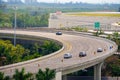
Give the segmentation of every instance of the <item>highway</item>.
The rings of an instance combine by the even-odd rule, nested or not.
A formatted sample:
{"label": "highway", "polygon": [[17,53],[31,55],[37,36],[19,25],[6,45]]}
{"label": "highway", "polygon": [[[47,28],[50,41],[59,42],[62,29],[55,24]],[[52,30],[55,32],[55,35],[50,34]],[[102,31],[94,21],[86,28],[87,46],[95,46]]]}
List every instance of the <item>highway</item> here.
{"label": "highway", "polygon": [[[0,72],[4,72],[5,74],[10,76],[14,74],[15,69],[20,69],[24,67],[27,72],[37,73],[37,72],[40,68],[44,70],[45,68],[56,69],[56,71],[62,71],[64,76],[65,73],[66,74],[76,71],[77,70],[69,71],[67,70],[72,69],[77,67],[81,67],[81,69],[96,65],[97,64],[102,61],[103,61],[108,57],[112,55],[117,49],[117,45],[113,42],[105,39],[97,38],[92,36],[86,35],[75,35],[69,34],[57,35],[54,33],[46,32],[42,32],[36,31],[38,32],[32,31],[26,31],[18,30],[17,29],[16,34],[27,35],[35,36],[40,37],[45,37],[57,40],[63,43],[63,48],[59,51],[50,55],[49,55],[32,60],[24,62],[14,64],[1,67],[0,68]],[[72,58],[68,59],[64,59],[63,55],[68,52],[72,54],[73,55]],[[81,51],[86,51],[88,56],[80,58],[79,56],[79,52]],[[0,33],[12,33],[13,35],[14,31],[12,30],[0,30]],[[99,48],[100,47],[104,49],[104,51],[100,53],[97,53],[97,48]],[[110,50],[109,47],[112,46],[114,47]]]}

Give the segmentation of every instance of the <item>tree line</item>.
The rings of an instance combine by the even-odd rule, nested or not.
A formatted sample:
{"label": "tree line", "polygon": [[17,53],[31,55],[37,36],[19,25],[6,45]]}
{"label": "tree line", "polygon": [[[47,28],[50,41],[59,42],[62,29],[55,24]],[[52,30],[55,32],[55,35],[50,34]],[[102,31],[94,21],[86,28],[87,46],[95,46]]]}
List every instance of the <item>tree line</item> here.
{"label": "tree line", "polygon": [[32,59],[36,58],[49,54],[58,50],[62,47],[53,41],[45,40],[41,45],[37,43],[32,44],[34,45],[29,44],[25,46],[23,46],[19,44],[18,43],[15,47],[11,42],[12,41],[6,40],[0,40],[0,66],[11,64],[23,61]]}
{"label": "tree line", "polygon": [[[47,27],[48,26],[48,22],[49,14],[47,13],[43,14],[39,14],[35,13],[37,15],[35,15],[28,13],[23,13],[19,11],[17,12],[16,13],[17,16],[16,19],[17,24],[16,22],[18,28],[22,28],[25,27],[23,28],[28,27]],[[2,11],[0,11],[0,27],[14,27],[15,18],[15,14],[14,11],[10,12],[11,13],[6,13]]]}
{"label": "tree line", "polygon": [[34,77],[34,74],[30,73],[31,72],[26,73],[24,68],[23,67],[21,71],[20,72],[17,68],[15,71],[15,74],[11,77],[9,76],[5,76],[4,73],[0,72],[0,80],[53,80],[51,79],[55,78],[55,70],[51,70],[48,68],[47,67],[44,71],[40,69],[38,71],[35,75]]}

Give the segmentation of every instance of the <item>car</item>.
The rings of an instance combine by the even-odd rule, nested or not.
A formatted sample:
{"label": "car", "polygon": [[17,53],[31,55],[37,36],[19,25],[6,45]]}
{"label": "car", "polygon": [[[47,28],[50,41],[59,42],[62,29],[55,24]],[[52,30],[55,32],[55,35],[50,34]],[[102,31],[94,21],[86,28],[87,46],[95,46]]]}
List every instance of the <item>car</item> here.
{"label": "car", "polygon": [[62,33],[63,32],[60,31],[56,32],[56,35],[62,35]]}
{"label": "car", "polygon": [[102,48],[98,48],[97,51],[98,52],[103,52],[103,49]]}
{"label": "car", "polygon": [[81,51],[79,54],[79,57],[83,57],[87,55],[85,51]]}
{"label": "car", "polygon": [[113,47],[114,46],[110,45],[109,49],[112,49]]}
{"label": "car", "polygon": [[72,58],[72,54],[68,53],[65,53],[64,56],[65,59],[70,58]]}

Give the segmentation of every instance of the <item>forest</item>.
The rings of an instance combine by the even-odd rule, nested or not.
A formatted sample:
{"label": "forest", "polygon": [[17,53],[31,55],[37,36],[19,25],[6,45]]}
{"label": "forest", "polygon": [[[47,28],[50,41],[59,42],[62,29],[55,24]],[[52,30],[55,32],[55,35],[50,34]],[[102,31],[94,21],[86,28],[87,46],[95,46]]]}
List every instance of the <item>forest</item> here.
{"label": "forest", "polygon": [[[47,14],[37,15],[32,15],[27,13],[23,13],[17,12],[17,17],[16,22],[18,23],[16,23],[18,28],[33,27],[47,27],[48,25],[48,19],[49,15],[46,13]],[[9,13],[11,14],[5,13],[4,13],[0,11],[0,27],[8,27],[9,28],[14,26],[14,13]]]}
{"label": "forest", "polygon": [[[18,42],[16,46],[12,45],[14,44],[8,39],[9,40],[4,40],[0,39],[0,66],[8,65],[11,64],[20,62],[36,58],[52,53],[60,49],[62,46],[53,41],[47,40],[45,40],[41,42],[34,42],[28,41],[26,41],[31,43],[26,43],[25,39],[24,42],[25,43],[27,44],[23,45],[25,44],[19,44]],[[43,44],[40,44],[41,43]]]}

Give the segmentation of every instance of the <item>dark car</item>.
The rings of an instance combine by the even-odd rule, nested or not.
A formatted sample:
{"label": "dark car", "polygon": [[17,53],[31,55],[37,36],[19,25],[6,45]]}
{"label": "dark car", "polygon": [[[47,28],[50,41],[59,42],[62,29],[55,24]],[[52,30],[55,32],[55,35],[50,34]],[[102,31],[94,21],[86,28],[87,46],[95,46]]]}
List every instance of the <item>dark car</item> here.
{"label": "dark car", "polygon": [[70,58],[72,58],[72,54],[68,53],[65,53],[64,56],[65,59]]}
{"label": "dark car", "polygon": [[62,35],[62,32],[58,31],[57,33],[56,31],[56,35]]}
{"label": "dark car", "polygon": [[79,57],[83,57],[87,55],[85,51],[81,51],[79,54]]}
{"label": "dark car", "polygon": [[110,45],[109,49],[112,49],[113,47],[114,46]]}
{"label": "dark car", "polygon": [[97,51],[98,52],[103,52],[103,49],[102,48],[98,48]]}

